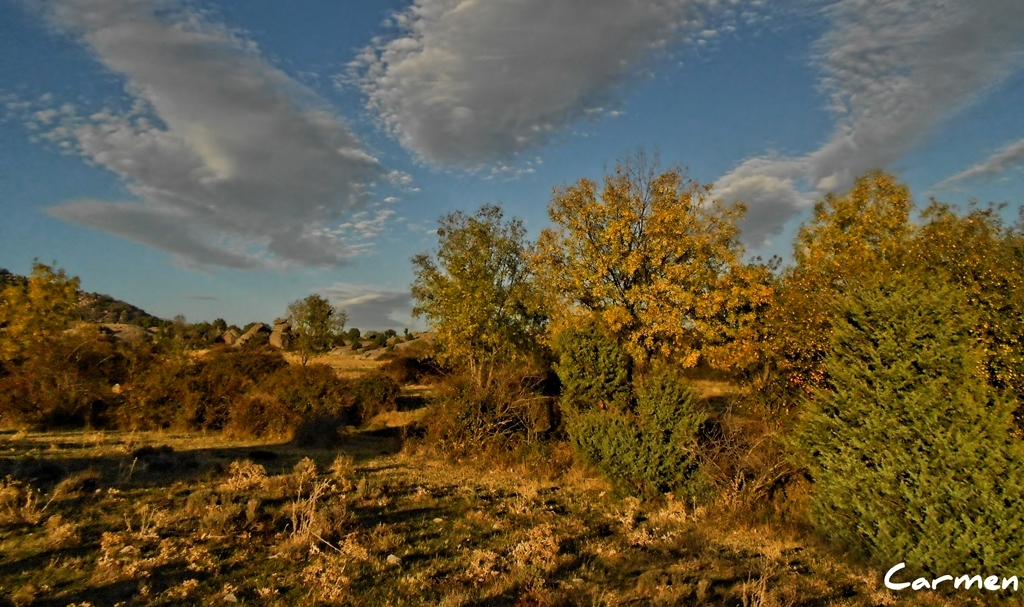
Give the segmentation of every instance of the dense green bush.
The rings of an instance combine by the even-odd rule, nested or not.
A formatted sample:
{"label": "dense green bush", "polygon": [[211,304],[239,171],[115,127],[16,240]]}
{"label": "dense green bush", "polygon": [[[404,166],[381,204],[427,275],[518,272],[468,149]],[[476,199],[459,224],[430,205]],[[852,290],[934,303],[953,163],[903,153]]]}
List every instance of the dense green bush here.
{"label": "dense green bush", "polygon": [[635,409],[631,411],[590,409],[567,412],[566,429],[575,448],[602,471],[620,492],[650,496],[670,492],[691,497],[698,497],[704,490],[696,455],[699,431],[709,416],[678,373],[666,367],[659,367],[650,374],[637,380]]}
{"label": "dense green bush", "polygon": [[932,279],[926,284],[898,276],[864,289],[841,302],[826,363],[829,386],[814,393],[798,425],[796,463],[808,466],[813,478],[812,516],[823,533],[885,564],[905,561],[910,569],[935,574],[975,571],[1017,571],[1024,565],[1024,472],[1020,441],[1011,437],[1013,400],[992,390],[985,381],[984,357],[971,334],[978,313],[960,290]]}
{"label": "dense green bush", "polygon": [[650,496],[671,491],[693,497],[704,491],[696,455],[698,434],[708,415],[679,373],[666,366],[657,366],[648,375],[634,379],[631,358],[596,322],[579,328],[562,331],[557,341],[559,360],[555,367],[561,384],[560,406],[565,417],[565,429],[576,451],[600,469],[620,492]]}
{"label": "dense green bush", "polygon": [[596,323],[590,323],[581,328],[573,328],[562,331],[555,342],[559,358],[555,368],[562,387],[559,403],[564,411],[581,412],[593,408],[623,412],[632,408],[632,362],[628,354]]}

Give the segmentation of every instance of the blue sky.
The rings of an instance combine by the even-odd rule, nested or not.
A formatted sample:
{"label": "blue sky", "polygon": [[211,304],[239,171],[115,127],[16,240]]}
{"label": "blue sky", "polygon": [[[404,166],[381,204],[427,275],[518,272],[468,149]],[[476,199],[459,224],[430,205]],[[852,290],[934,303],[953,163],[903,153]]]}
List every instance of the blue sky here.
{"label": "blue sky", "polygon": [[524,220],[533,237],[545,226],[552,188],[586,177],[595,179],[640,147],[658,151],[664,165],[680,164],[727,201],[742,199],[750,208],[743,230],[748,253],[788,255],[795,230],[817,198],[846,189],[857,175],[875,167],[893,171],[911,187],[919,204],[931,196],[961,205],[970,199],[1009,203],[1005,216],[1013,221],[1024,195],[1024,9],[1021,0],[472,0],[362,1],[0,0],[0,266],[27,273],[34,258],[57,263],[82,279],[84,289],[112,294],[166,318],[182,313],[192,322],[223,317],[236,324],[281,316],[289,302],[319,291],[350,311],[350,326],[372,328],[409,326],[411,255],[434,248],[437,217],[495,202]]}

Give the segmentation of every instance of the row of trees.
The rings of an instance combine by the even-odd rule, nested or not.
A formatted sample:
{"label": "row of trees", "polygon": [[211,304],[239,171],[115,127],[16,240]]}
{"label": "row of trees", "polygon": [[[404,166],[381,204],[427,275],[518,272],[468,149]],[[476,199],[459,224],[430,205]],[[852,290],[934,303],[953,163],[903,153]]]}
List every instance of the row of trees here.
{"label": "row of trees", "polygon": [[427,317],[446,363],[467,373],[486,395],[475,409],[459,403],[459,422],[508,410],[493,393],[494,378],[554,371],[559,379],[560,432],[620,488],[646,493],[671,490],[696,497],[709,491],[708,465],[744,480],[746,461],[710,460],[701,444],[723,433],[721,414],[695,398],[683,376],[686,369],[714,369],[747,386],[744,406],[770,432],[747,441],[763,452],[777,452],[788,472],[771,474],[771,484],[807,476],[813,480],[812,518],[834,537],[878,559],[904,559],[930,572],[1023,564],[1019,527],[1024,506],[1021,400],[1024,387],[1024,230],[1004,225],[996,208],[972,206],[964,213],[934,200],[918,213],[906,187],[880,171],[861,176],[849,192],[824,197],[796,238],[792,266],[745,260],[737,222],[745,214],[742,203],[727,206],[714,199],[712,189],[637,156],[597,183],[585,179],[555,190],[548,212],[554,225],[530,243],[519,220],[505,220],[499,206],[484,206],[474,215],[458,212],[442,218],[437,253],[414,257],[416,313]]}
{"label": "row of trees", "polygon": [[965,214],[933,200],[912,223],[913,206],[908,189],[883,172],[864,175],[846,195],[830,195],[816,204],[813,217],[798,233],[792,265],[780,271],[778,261],[745,261],[737,223],[746,211],[741,202],[727,207],[711,197],[711,188],[689,180],[676,168],[661,172],[641,156],[608,174],[601,189],[587,178],[556,191],[548,211],[556,227],[543,230],[536,243],[527,242],[521,220],[505,220],[499,206],[485,205],[473,216],[460,211],[441,218],[437,252],[413,257],[415,314],[427,317],[448,364],[467,366],[483,384],[490,368],[536,355],[566,329],[598,321],[641,367],[656,359],[688,368],[704,365],[748,377],[774,375],[806,391],[825,384],[824,358],[829,351],[836,302],[875,277],[907,273],[925,281],[946,281],[965,291],[982,316],[973,334],[986,345],[985,369],[992,386],[1024,393],[1024,233],[1003,224],[996,209],[973,207]]}

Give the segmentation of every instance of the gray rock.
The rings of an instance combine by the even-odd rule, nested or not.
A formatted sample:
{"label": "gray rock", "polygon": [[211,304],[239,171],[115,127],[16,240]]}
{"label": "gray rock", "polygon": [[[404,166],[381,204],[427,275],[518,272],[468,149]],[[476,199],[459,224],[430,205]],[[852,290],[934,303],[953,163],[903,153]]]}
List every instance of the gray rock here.
{"label": "gray rock", "polygon": [[151,335],[146,329],[134,325],[114,323],[107,323],[99,326],[100,332],[112,340],[118,342],[126,342],[134,344],[139,344],[151,341]]}
{"label": "gray rock", "polygon": [[267,334],[271,333],[271,329],[266,325],[262,323],[256,323],[244,334],[240,337],[238,339],[233,345],[240,346],[250,341],[258,335],[262,333]]}
{"label": "gray rock", "polygon": [[276,325],[270,335],[269,340],[270,345],[276,348],[287,350],[290,349],[292,340],[292,335],[290,331],[290,324],[285,324],[281,325]]}

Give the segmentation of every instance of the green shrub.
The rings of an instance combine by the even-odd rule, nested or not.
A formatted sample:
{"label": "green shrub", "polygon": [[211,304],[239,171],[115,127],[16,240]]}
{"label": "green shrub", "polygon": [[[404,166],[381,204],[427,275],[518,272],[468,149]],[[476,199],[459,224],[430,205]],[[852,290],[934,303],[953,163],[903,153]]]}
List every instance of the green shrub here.
{"label": "green shrub", "polygon": [[962,292],[933,279],[926,285],[898,276],[875,284],[841,301],[826,363],[830,386],[814,393],[801,417],[796,433],[797,463],[808,466],[814,482],[810,513],[823,533],[885,565],[906,561],[908,569],[931,574],[976,571],[1016,571],[1024,564],[1024,472],[1020,441],[1011,437],[1013,400],[992,390],[985,382],[984,355],[970,335],[978,316]]}
{"label": "green shrub", "polygon": [[628,354],[596,323],[591,323],[581,328],[573,328],[562,331],[555,342],[559,358],[554,368],[562,385],[559,403],[564,411],[581,412],[593,408],[623,412],[629,410],[632,404],[632,389],[631,384],[632,362]]}
{"label": "green shrub", "polygon": [[280,402],[285,409],[299,418],[306,419],[325,416],[337,417],[345,424],[357,425],[360,420],[359,411],[348,382],[338,377],[330,366],[324,364],[289,365],[278,370],[259,384],[259,392],[271,397]]}
{"label": "green shrub", "polygon": [[679,374],[665,367],[660,367],[637,382],[635,410],[603,410],[594,408],[567,412],[566,429],[575,448],[602,471],[620,492],[650,496],[671,492],[697,498],[704,490],[696,454],[699,432],[708,417],[696,397]]}
{"label": "green shrub", "polygon": [[401,389],[397,382],[385,372],[375,371],[359,378],[356,382],[353,389],[362,421],[366,421],[380,413],[387,411],[394,411],[396,407],[396,401]]}

